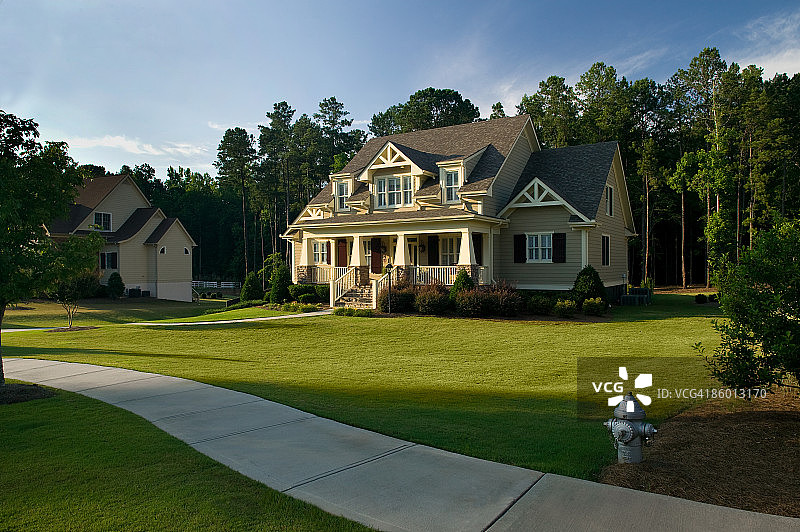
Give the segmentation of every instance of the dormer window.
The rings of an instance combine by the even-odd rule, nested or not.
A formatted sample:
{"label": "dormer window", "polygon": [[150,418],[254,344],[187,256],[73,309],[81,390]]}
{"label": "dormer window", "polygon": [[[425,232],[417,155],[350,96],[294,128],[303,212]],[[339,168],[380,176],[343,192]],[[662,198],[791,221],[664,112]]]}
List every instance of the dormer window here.
{"label": "dormer window", "polygon": [[99,212],[94,212],[94,225],[98,227],[102,231],[112,231],[111,213]]}
{"label": "dormer window", "polygon": [[350,210],[346,203],[346,201],[349,196],[349,187],[347,181],[336,182],[336,200],[337,210],[342,211]]}
{"label": "dormer window", "polygon": [[411,176],[391,176],[389,177],[375,178],[375,186],[378,208],[408,206],[412,205],[413,199],[413,192],[412,185],[413,181]]}
{"label": "dormer window", "polygon": [[445,171],[445,181],[444,186],[445,202],[450,203],[457,202],[459,199],[457,193],[457,191],[460,186],[459,174],[458,171]]}

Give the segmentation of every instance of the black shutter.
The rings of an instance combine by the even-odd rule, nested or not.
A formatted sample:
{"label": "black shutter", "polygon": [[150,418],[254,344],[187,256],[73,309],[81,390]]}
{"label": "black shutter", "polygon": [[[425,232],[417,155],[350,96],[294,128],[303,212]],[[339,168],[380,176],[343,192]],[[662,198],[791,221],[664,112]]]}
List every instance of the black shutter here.
{"label": "black shutter", "polygon": [[526,234],[517,234],[513,235],[514,251],[514,263],[526,263]]}
{"label": "black shutter", "polygon": [[331,246],[330,241],[326,241],[326,262],[329,266],[331,263]]}
{"label": "black shutter", "polygon": [[439,266],[439,235],[428,235],[428,245],[427,249],[428,265],[431,266]]}
{"label": "black shutter", "polygon": [[112,269],[117,269],[118,267],[118,256],[117,252],[113,252],[109,254],[109,259],[110,265],[108,266]]}
{"label": "black shutter", "polygon": [[566,233],[554,233],[552,236],[552,243],[553,247],[552,254],[552,263],[566,263]]}

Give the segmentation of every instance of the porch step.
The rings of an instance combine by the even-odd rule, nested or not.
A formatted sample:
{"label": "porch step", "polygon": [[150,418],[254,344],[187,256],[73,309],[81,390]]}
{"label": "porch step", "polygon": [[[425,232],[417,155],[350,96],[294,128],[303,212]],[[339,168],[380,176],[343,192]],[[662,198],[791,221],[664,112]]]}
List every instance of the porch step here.
{"label": "porch step", "polygon": [[340,299],[335,302],[335,307],[368,308],[372,308],[372,286],[356,286],[344,294]]}

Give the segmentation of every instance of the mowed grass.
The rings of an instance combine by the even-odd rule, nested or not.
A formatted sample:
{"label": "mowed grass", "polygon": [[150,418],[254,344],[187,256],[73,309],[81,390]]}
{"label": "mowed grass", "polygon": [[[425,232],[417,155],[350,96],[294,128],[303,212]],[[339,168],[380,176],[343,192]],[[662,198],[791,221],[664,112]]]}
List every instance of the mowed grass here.
{"label": "mowed grass", "polygon": [[289,497],[235,472],[203,455],[134,414],[79,395],[60,391],[53,398],[0,406],[2,449],[0,456],[0,528],[6,530],[367,530],[360,525],[326,513],[311,505]]}
{"label": "mowed grass", "polygon": [[[198,303],[177,302],[147,298],[112,300],[106,299],[90,299],[81,301],[73,325],[78,326],[93,326],[168,319],[183,319],[201,314],[210,309],[224,308],[225,304],[224,300],[202,300]],[[67,327],[66,311],[60,304],[49,301],[33,301],[20,303],[16,308],[7,308],[4,316],[2,329],[50,327]]]}
{"label": "mowed grass", "polygon": [[[326,316],[241,324],[185,327],[112,326],[70,333],[25,332],[4,335],[5,356],[27,356],[123,367],[189,378],[250,393],[343,422],[409,440],[478,457],[581,478],[596,478],[601,468],[616,458],[601,423],[578,419],[576,412],[576,361],[579,356],[639,357],[685,357],[685,362],[671,369],[692,384],[706,381],[703,363],[691,346],[701,340],[709,349],[719,342],[710,320],[720,313],[717,308],[694,305],[692,296],[662,295],[651,307],[619,309],[611,322],[477,320],[422,317],[364,318]],[[649,418],[659,421],[690,405],[686,402],[661,409],[656,403],[648,410]]]}

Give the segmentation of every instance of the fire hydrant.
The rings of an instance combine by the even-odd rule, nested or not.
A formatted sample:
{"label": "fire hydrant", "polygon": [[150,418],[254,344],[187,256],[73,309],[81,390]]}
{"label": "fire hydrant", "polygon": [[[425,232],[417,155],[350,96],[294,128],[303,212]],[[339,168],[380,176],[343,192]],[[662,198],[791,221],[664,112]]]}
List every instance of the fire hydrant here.
{"label": "fire hydrant", "polygon": [[615,447],[618,451],[618,463],[639,463],[643,460],[642,445],[650,445],[657,430],[649,423],[642,421],[645,417],[645,413],[638,401],[630,391],[622,400],[614,410],[615,419],[610,419],[604,423],[610,433]]}

